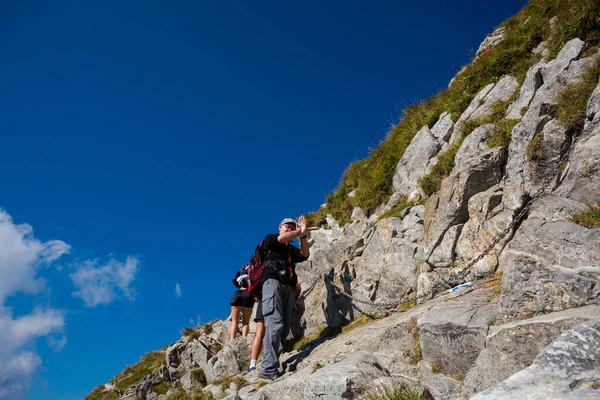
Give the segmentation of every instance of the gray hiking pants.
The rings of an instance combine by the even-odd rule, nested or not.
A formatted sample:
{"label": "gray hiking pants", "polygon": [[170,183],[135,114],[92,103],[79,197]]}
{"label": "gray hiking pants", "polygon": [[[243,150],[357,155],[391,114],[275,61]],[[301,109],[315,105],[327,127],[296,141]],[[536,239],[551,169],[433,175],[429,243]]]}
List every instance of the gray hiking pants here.
{"label": "gray hiking pants", "polygon": [[263,283],[262,292],[262,309],[265,320],[265,334],[263,346],[263,359],[261,365],[261,372],[268,374],[276,373],[279,366],[279,356],[283,349],[284,341],[288,334],[290,328],[295,300],[294,294],[294,290],[291,286],[281,283],[275,279],[268,279]]}

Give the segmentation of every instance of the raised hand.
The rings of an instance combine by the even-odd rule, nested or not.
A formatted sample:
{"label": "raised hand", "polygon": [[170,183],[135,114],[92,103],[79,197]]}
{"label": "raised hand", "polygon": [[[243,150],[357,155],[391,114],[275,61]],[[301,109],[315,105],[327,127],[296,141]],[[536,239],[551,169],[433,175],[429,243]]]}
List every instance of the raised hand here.
{"label": "raised hand", "polygon": [[301,236],[305,234],[307,228],[306,225],[306,219],[303,215],[298,218],[297,225],[300,232],[299,236]]}

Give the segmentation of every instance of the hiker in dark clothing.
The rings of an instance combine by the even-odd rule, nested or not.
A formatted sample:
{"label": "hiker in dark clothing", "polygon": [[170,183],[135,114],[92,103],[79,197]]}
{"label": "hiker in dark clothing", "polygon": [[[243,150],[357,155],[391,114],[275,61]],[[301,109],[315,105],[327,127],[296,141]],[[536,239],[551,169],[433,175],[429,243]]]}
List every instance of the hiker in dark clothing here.
{"label": "hiker in dark clothing", "polygon": [[[262,279],[262,311],[265,321],[264,355],[261,365],[259,377],[264,379],[273,380],[279,375],[279,356],[283,348],[283,344],[290,328],[295,296],[295,289],[298,281],[294,264],[307,260],[309,256],[308,231],[319,229],[315,227],[307,228],[305,216],[301,216],[297,222],[290,218],[284,219],[279,226],[279,234],[268,234],[263,241],[266,254],[265,267]],[[289,243],[298,236],[301,246],[300,250]]]}
{"label": "hiker in dark clothing", "polygon": [[242,336],[246,337],[248,335],[250,319],[255,300],[248,290],[248,275],[241,275],[237,280],[240,288],[234,293],[230,302],[231,308],[231,320],[230,339],[234,339],[236,337],[241,309],[242,313]]}

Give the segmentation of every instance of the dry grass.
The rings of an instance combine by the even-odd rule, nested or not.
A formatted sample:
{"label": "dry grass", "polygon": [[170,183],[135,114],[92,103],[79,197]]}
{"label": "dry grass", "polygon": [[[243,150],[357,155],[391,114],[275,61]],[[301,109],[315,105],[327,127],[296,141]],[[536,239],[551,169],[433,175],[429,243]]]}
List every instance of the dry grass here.
{"label": "dry grass", "polygon": [[[308,215],[309,224],[322,225],[327,214],[331,214],[342,225],[349,223],[353,207],[360,207],[368,214],[387,200],[393,191],[392,180],[398,163],[416,133],[425,125],[431,127],[443,112],[449,112],[455,121],[466,108],[478,92],[489,83],[497,82],[504,74],[512,75],[522,82],[528,69],[540,58],[531,52],[540,42],[547,41],[549,50],[554,57],[567,40],[577,37],[586,42],[586,52],[600,43],[600,6],[598,0],[531,0],[521,11],[501,24],[505,31],[505,39],[497,45],[467,65],[464,71],[456,76],[451,86],[428,99],[417,103],[404,110],[397,124],[393,126],[377,148],[373,149],[367,158],[350,164],[343,175],[338,186],[326,199],[326,207]],[[445,155],[436,176],[429,176],[421,185],[428,194],[435,192],[439,186],[441,179],[452,168],[454,155],[450,153]],[[511,122],[498,121],[498,131],[492,136],[488,145],[493,146],[505,145],[510,139]],[[553,32],[550,27],[549,19],[556,16],[557,20]],[[351,191],[355,191],[355,196],[347,197]]]}
{"label": "dry grass", "polygon": [[600,228],[600,207],[593,207],[592,210],[578,214],[574,215],[570,218],[571,221],[581,226],[592,229],[593,228]]}

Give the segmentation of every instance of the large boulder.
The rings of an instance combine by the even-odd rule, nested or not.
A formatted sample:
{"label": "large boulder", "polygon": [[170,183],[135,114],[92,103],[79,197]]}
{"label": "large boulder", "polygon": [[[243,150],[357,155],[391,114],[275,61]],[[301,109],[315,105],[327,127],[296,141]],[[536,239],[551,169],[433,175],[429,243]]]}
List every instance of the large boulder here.
{"label": "large boulder", "polygon": [[484,347],[489,325],[496,317],[496,304],[484,302],[490,295],[485,291],[479,291],[455,300],[441,303],[426,312],[418,320],[418,332],[423,359],[431,365],[435,365],[438,371],[459,381],[463,378],[474,363],[480,352]]}
{"label": "large boulder", "polygon": [[547,195],[540,197],[534,202],[528,219],[523,222],[501,255],[500,262],[503,269],[502,291],[500,299],[500,311],[506,320],[520,319],[541,313],[547,313],[599,302],[600,296],[600,246],[600,231],[584,228],[568,220],[571,215],[586,210],[587,206],[571,200],[554,196]]}
{"label": "large boulder", "polygon": [[248,400],[265,400],[269,399],[286,400],[303,400],[355,398],[362,393],[369,387],[372,380],[382,377],[389,376],[389,374],[372,354],[362,351],[356,351],[338,362],[326,365],[320,368],[316,365],[312,368],[305,368],[292,375],[263,387],[256,393],[248,397]]}
{"label": "large boulder", "polygon": [[594,318],[600,311],[600,306],[589,306],[542,315],[532,318],[491,327],[487,336],[485,347],[479,355],[475,364],[468,372],[462,384],[462,388],[467,394],[472,395],[490,387],[508,378],[515,373],[529,366],[542,349],[554,340],[563,332],[582,322]]}
{"label": "large boulder", "polygon": [[418,188],[418,180],[426,174],[431,166],[423,160],[429,160],[439,152],[443,144],[447,142],[452,132],[453,124],[450,114],[444,112],[433,127],[424,126],[415,136],[405,151],[397,166],[393,181],[394,191],[403,196],[409,197],[412,192]]}
{"label": "large boulder", "polygon": [[581,324],[565,332],[544,349],[536,358],[532,365],[514,375],[502,382],[474,396],[471,400],[548,399],[568,398],[573,399],[600,399],[599,385],[600,381],[600,318],[596,315],[595,319]]}

